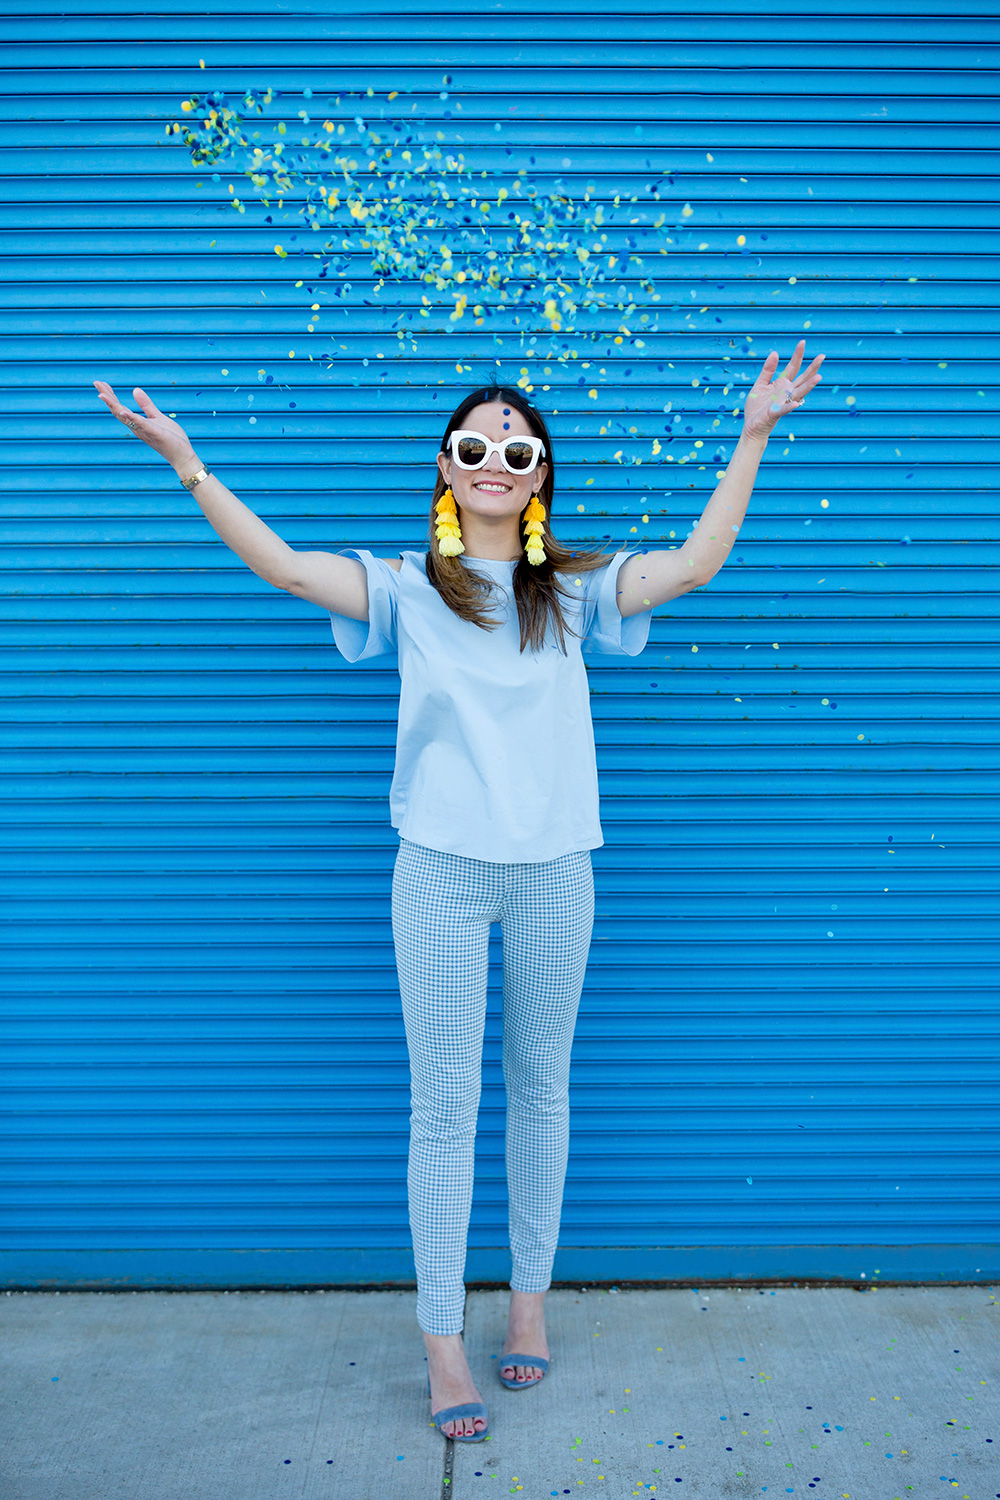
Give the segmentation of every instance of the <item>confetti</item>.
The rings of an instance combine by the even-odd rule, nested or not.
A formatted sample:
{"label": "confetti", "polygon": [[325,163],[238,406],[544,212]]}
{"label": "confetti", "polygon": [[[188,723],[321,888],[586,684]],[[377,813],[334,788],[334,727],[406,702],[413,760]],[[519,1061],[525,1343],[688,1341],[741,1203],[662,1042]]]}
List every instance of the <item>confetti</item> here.
{"label": "confetti", "polygon": [[[305,274],[293,282],[311,297],[302,327],[311,340],[324,337],[323,325],[333,312],[366,307],[381,314],[396,358],[420,351],[419,335],[481,330],[504,353],[515,343],[524,362],[515,383],[529,395],[555,373],[581,399],[597,402],[605,381],[619,382],[653,363],[650,335],[698,330],[713,311],[702,296],[682,310],[674,283],[658,284],[650,261],[678,246],[697,210],[691,202],[667,202],[674,179],[668,166],[652,170],[643,199],[638,192],[602,187],[581,175],[571,184],[548,169],[534,176],[509,147],[494,142],[491,153],[505,152],[511,166],[484,168],[445,123],[459,106],[446,73],[439,89],[421,103],[370,87],[325,101],[324,118],[311,123],[307,107],[276,121],[267,114],[278,91],[256,86],[229,95],[216,88],[180,101],[180,118],[166,128],[186,145],[193,168],[234,176],[227,189],[234,212],[258,204],[265,224],[277,228],[295,214],[305,235],[282,230],[273,255]],[[626,441],[613,460],[624,467],[687,465],[724,479],[728,454],[715,437],[694,438],[689,452],[667,451],[680,433],[670,425],[660,434],[617,422]],[[698,400],[709,401],[714,369],[690,380]],[[396,302],[387,292],[417,286],[419,307]],[[458,380],[474,372],[468,356],[453,363]],[[620,360],[611,370],[596,363],[609,352]],[[238,173],[246,180],[243,200],[235,192]],[[710,251],[710,241],[696,240],[698,254]],[[753,336],[744,334],[743,350],[749,353]],[[746,253],[747,233],[735,239]]]}

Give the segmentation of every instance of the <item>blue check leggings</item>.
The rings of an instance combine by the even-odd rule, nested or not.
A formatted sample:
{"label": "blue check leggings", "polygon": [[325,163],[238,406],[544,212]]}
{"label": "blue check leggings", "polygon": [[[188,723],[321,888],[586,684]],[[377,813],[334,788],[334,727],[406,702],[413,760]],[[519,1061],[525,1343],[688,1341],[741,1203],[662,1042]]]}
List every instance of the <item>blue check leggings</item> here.
{"label": "blue check leggings", "polygon": [[558,1236],[568,1150],[570,1053],[592,931],[594,902],[590,851],[576,852],[542,863],[494,863],[437,851],[401,839],[391,886],[393,933],[411,1073],[411,1130],[408,1169],[409,1211],[418,1286],[417,1321],[427,1334],[462,1332],[464,1317],[464,1273],[474,1174],[474,1152],[485,1020],[490,923],[502,924],[504,964],[502,1061],[507,1097],[506,1155],[513,1290],[536,1292],[548,1289]]}

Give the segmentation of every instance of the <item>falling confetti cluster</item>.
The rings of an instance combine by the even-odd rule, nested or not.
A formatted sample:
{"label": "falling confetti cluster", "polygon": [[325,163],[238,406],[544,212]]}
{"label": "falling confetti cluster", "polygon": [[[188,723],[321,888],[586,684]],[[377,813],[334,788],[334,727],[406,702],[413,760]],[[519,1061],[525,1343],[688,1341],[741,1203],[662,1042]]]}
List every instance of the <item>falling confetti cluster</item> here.
{"label": "falling confetti cluster", "polygon": [[[401,91],[332,97],[321,121],[300,109],[301,133],[293,140],[285,120],[271,121],[271,142],[261,143],[265,112],[279,94],[269,89],[251,89],[236,103],[219,90],[192,96],[181,104],[184,118],[165,127],[187,145],[193,166],[223,169],[247,179],[250,195],[273,213],[296,203],[298,214],[321,239],[323,265],[315,278],[328,297],[344,301],[352,296],[359,253],[367,260],[373,283],[373,308],[388,286],[414,288],[410,307],[383,305],[402,349],[407,339],[415,352],[419,333],[487,328],[501,351],[513,337],[524,358],[516,383],[530,395],[560,365],[564,373],[579,361],[575,384],[594,402],[600,385],[632,376],[632,365],[608,372],[599,359],[625,357],[636,366],[652,356],[650,339],[675,329],[660,324],[681,309],[659,290],[646,261],[668,256],[695,210],[670,199],[675,177],[648,158],[643,193],[598,189],[592,180],[575,193],[561,174],[546,185],[522,165],[503,178],[494,170],[495,151],[483,155],[490,165],[477,167],[448,142],[439,120],[407,115]],[[611,461],[620,464],[724,463],[724,448],[708,452],[704,438],[693,439],[684,455],[666,451],[682,418],[669,401],[662,410],[671,420],[643,454],[621,448]],[[614,427],[631,444],[640,429],[608,417],[600,432],[606,437]],[[691,381],[697,400],[706,399],[710,378],[707,372]],[[307,332],[316,333],[323,305],[311,303]],[[245,214],[247,202],[228,184],[233,207]],[[720,395],[740,407],[727,375]],[[440,100],[447,103],[451,75],[443,75]],[[273,252],[287,260],[290,248],[278,240]],[[680,326],[693,331],[688,310]],[[473,370],[459,359],[458,374]]]}
{"label": "falling confetti cluster", "polygon": [[[324,119],[318,135],[303,137],[299,147],[291,150],[280,140],[269,150],[252,143],[243,114],[218,92],[184,101],[185,113],[200,120],[200,128],[174,122],[169,131],[182,135],[195,166],[231,164],[246,175],[265,205],[300,191],[305,195],[300,212],[315,229],[327,226],[341,234],[325,243],[334,277],[347,277],[357,247],[369,252],[374,276],[416,278],[451,299],[450,321],[463,319],[473,292],[472,316],[481,325],[490,307],[524,307],[539,315],[553,333],[580,333],[576,320],[581,312],[613,309],[634,319],[641,309],[631,289],[612,285],[615,276],[639,275],[639,286],[654,305],[661,298],[635,250],[641,237],[665,238],[666,210],[653,215],[642,209],[629,223],[625,251],[608,241],[615,224],[593,200],[594,183],[577,203],[561,177],[545,192],[520,168],[503,184],[491,172],[473,172],[462,155],[417,140],[422,132],[398,119],[386,122],[386,105],[378,108],[379,125],[359,114],[353,118],[350,143],[341,140],[349,129],[342,120]],[[249,114],[261,115],[276,93],[250,90],[242,101]],[[657,204],[670,179],[667,172],[646,185],[651,204]],[[615,343],[631,339],[640,350],[644,343],[623,320],[616,329]],[[287,135],[287,125],[279,121],[276,133]],[[622,194],[614,194],[614,209],[620,210]],[[604,330],[591,329],[588,336],[596,340]],[[344,233],[361,228],[357,241]],[[300,111],[305,127],[311,123],[307,111]]]}

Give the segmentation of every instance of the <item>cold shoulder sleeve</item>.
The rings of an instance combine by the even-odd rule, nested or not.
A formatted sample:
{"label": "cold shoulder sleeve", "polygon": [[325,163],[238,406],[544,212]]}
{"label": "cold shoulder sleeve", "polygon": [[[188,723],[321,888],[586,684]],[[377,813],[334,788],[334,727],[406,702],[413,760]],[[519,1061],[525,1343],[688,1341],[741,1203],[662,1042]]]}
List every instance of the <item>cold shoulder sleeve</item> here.
{"label": "cold shoulder sleeve", "polygon": [[397,610],[399,575],[386,561],[365,550],[346,548],[340,550],[338,555],[354,557],[364,565],[367,578],[369,617],[367,623],[330,611],[331,625],[336,646],[347,661],[352,663],[397,652]]}
{"label": "cold shoulder sleeve", "polygon": [[639,554],[624,551],[616,554],[607,566],[581,575],[586,591],[585,628],[581,643],[583,654],[639,655],[647,643],[651,620],[652,609],[623,618],[618,605],[618,577],[621,567],[631,557]]}

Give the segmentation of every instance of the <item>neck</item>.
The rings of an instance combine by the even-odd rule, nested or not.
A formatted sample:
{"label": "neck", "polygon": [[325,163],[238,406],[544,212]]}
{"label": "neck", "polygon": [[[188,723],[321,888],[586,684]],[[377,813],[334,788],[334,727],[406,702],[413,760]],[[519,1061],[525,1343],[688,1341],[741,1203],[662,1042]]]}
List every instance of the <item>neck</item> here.
{"label": "neck", "polygon": [[463,510],[460,515],[460,523],[466,554],[487,560],[516,560],[523,554],[524,548],[519,531],[519,517],[485,518]]}

